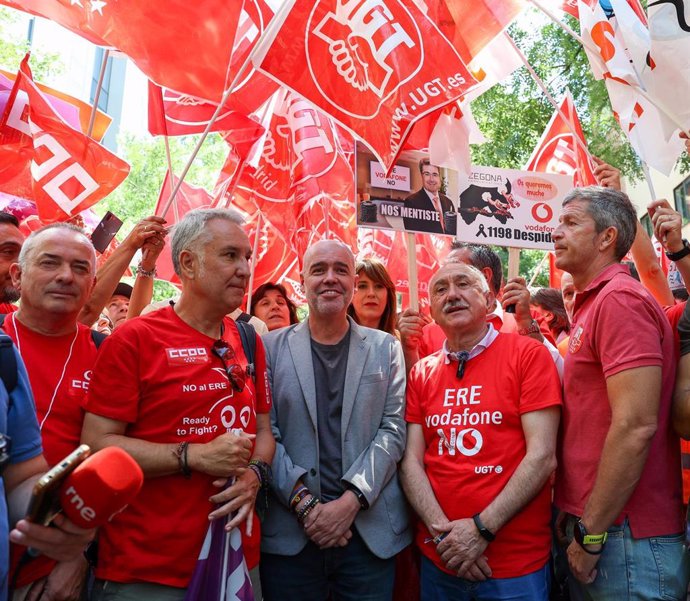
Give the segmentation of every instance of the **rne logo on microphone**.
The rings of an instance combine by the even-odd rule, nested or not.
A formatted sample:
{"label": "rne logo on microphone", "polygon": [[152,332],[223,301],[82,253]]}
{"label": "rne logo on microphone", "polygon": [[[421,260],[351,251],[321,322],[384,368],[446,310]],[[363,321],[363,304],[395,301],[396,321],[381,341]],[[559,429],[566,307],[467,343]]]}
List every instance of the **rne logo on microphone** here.
{"label": "rne logo on microphone", "polygon": [[166,352],[168,363],[172,365],[204,364],[209,362],[209,357],[207,349],[203,347],[193,347],[189,348],[167,348]]}
{"label": "rne logo on microphone", "polygon": [[69,486],[64,493],[67,498],[70,505],[74,506],[79,513],[80,517],[86,522],[91,522],[96,517],[96,513],[94,509],[86,505],[84,500],[77,492],[74,486]]}
{"label": "rne logo on microphone", "polygon": [[[322,0],[317,2],[309,18],[307,41],[307,58],[309,70],[315,84],[323,96],[337,108],[354,117],[370,118],[377,114],[381,105],[391,94],[419,71],[423,61],[423,44],[419,29],[406,7],[400,1],[368,0]],[[334,86],[332,82],[341,79],[348,84],[349,93],[344,95],[342,87]]]}

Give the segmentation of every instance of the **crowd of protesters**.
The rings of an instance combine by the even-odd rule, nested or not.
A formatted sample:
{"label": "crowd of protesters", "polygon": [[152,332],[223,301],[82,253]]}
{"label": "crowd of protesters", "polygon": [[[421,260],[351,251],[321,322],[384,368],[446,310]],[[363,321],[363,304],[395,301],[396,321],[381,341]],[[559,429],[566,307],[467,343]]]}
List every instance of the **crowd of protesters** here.
{"label": "crowd of protesters", "polygon": [[[4,490],[0,512],[0,600],[204,600],[215,585],[219,598],[274,601],[406,600],[686,599],[690,575],[682,475],[689,454],[678,436],[690,437],[690,310],[672,295],[648,237],[612,166],[600,163],[595,170],[601,186],[575,189],[566,196],[553,238],[556,266],[564,271],[560,289],[529,290],[521,276],[504,281],[500,258],[490,247],[456,242],[428,284],[430,314],[398,307],[396,289],[384,265],[373,257],[357,261],[351,249],[334,239],[314,243],[304,255],[301,278],[307,308],[303,321],[283,284],[266,283],[253,292],[249,314],[242,311],[250,275],[251,247],[240,214],[232,210],[205,209],[188,212],[170,234],[160,217],[141,220],[98,271],[92,242],[78,226],[60,222],[23,237],[15,217],[0,212],[0,375],[0,460]],[[144,472],[144,486],[129,505],[97,530],[80,528],[60,514],[49,527],[24,519],[34,481],[83,442],[96,450],[117,445],[132,456]],[[690,282],[690,244],[681,237],[681,217],[665,200],[650,204],[654,233],[686,282]],[[182,292],[174,299],[151,304],[157,257],[168,243]],[[119,281],[137,252],[141,256],[133,286]],[[220,552],[213,540],[216,525],[227,540]],[[623,260],[631,253],[639,282]],[[211,561],[224,574],[208,577]]]}

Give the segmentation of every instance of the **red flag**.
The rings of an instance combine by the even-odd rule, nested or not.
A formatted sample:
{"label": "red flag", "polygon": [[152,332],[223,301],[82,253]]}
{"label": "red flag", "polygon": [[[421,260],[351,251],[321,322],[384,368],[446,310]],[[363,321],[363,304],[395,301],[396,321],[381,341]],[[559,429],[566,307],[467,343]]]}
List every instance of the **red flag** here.
{"label": "red flag", "polygon": [[523,0],[472,0],[471,2],[454,0],[425,0],[428,7],[427,16],[436,23],[441,31],[452,43],[464,62],[468,63],[518,15],[528,4]]}
{"label": "red flag", "polygon": [[[43,84],[35,82],[37,86],[48,100],[51,105],[72,128],[81,130],[83,133],[87,133],[92,109],[92,105]],[[16,78],[16,74],[0,70],[0,114],[3,114]],[[93,129],[90,137],[98,141],[104,136],[113,119],[105,113],[97,109]]]}
{"label": "red flag", "polygon": [[561,288],[561,280],[563,271],[555,266],[555,255],[553,252],[549,252],[549,287],[559,289]]}
{"label": "red flag", "polygon": [[580,144],[575,141],[573,129],[581,142],[586,146],[586,142],[571,94],[568,91],[560,106],[561,112],[568,118],[568,123],[563,120],[558,111],[555,111],[533,153],[526,165],[525,170],[546,172],[573,176],[573,185],[579,187],[596,185],[597,181],[593,173],[594,166]]}
{"label": "red flag", "polygon": [[[398,292],[402,295],[401,309],[409,307],[409,285],[407,259],[407,242],[404,232],[391,230],[359,228],[359,257],[375,257],[383,262]],[[429,304],[428,291],[428,283],[439,268],[441,260],[446,256],[450,249],[451,237],[442,236],[415,234],[418,287],[418,298],[420,308],[427,308]]]}
{"label": "red flag", "polygon": [[159,84],[196,97],[219,101],[229,81],[227,75],[233,44],[242,6],[238,0],[205,0],[201,2],[191,2],[184,0],[169,0],[163,3],[134,0],[64,0],[47,2],[43,0],[0,0],[1,4],[50,19],[96,44],[114,47],[126,54],[151,79]]}
{"label": "red flag", "polygon": [[455,50],[434,24],[409,0],[353,0],[346,3],[341,0],[327,0],[316,3],[311,0],[291,0],[275,18],[275,35],[265,41],[255,57],[255,66],[313,103],[367,143],[382,164],[390,168],[413,124],[419,119],[458,98],[476,82]]}
{"label": "red flag", "polygon": [[0,190],[16,196],[33,199],[37,206],[41,221],[47,223],[63,220],[93,205],[114,190],[126,178],[130,166],[96,142],[66,124],[33,82],[27,56],[21,64],[14,88],[9,98],[0,126]]}
{"label": "red flag", "polygon": [[[149,93],[148,130],[153,135],[175,136],[202,133],[219,105],[180,94],[166,88],[161,88],[149,80]],[[246,157],[253,145],[265,129],[255,120],[239,112],[227,109],[223,111],[214,122],[210,131],[215,132],[224,132],[224,137],[236,150],[241,157]]]}
{"label": "red flag", "polygon": [[[212,206],[212,199],[210,195],[205,189],[191,185],[183,181],[177,193],[174,201],[163,216],[166,221],[166,226],[171,226],[179,222],[180,218],[190,211],[199,208],[207,208]],[[156,262],[157,278],[179,286],[180,281],[173,267],[170,241],[169,239]],[[177,184],[178,178],[174,176],[172,185],[170,174],[168,170],[162,184],[154,214],[158,215],[169,199],[172,191],[172,186]]]}

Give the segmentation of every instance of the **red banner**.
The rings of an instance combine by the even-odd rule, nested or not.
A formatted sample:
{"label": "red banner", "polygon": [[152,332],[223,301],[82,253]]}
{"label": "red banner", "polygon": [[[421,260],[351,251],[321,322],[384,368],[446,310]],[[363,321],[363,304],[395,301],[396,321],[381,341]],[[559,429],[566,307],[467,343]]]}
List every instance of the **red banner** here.
{"label": "red banner", "polygon": [[103,1],[99,0],[0,0],[0,4],[49,19],[96,44],[114,47],[126,54],[151,79],[157,83],[190,95],[218,102],[228,84],[227,73],[243,3],[235,0],[205,0],[201,2],[191,2],[184,0],[169,0],[164,3],[133,0]]}
{"label": "red banner", "polygon": [[370,1],[356,0],[346,3],[341,0],[294,0],[277,14],[276,36],[266,41],[257,55],[255,64],[263,71],[316,105],[366,142],[383,165],[392,166],[413,124],[419,119],[458,98],[476,82],[455,50],[434,24],[410,0]]}
{"label": "red banner", "polygon": [[428,7],[428,17],[438,24],[441,31],[452,44],[467,64],[520,13],[527,5],[526,0],[475,0],[469,1],[447,0],[425,0]]}
{"label": "red banner", "polygon": [[[560,106],[561,112],[566,116],[567,122],[563,120],[559,112],[555,111],[525,168],[527,170],[568,175],[572,175],[574,186],[580,187],[598,184],[593,172],[594,166],[580,144],[587,146],[582,129],[571,95],[568,91]],[[577,144],[573,131],[581,142]]]}
{"label": "red banner", "polygon": [[48,223],[63,220],[93,205],[114,190],[126,178],[130,166],[108,150],[67,124],[45,98],[32,79],[27,56],[23,61],[0,124],[0,190],[15,196],[32,199],[36,203],[41,221]]}

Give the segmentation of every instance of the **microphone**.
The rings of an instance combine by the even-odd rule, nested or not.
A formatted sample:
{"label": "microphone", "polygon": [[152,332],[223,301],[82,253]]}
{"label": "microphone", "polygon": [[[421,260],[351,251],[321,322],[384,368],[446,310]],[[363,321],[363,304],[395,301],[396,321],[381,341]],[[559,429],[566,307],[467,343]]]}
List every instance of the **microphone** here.
{"label": "microphone", "polygon": [[100,450],[83,461],[65,480],[60,490],[60,502],[64,515],[79,527],[87,529],[96,527],[105,523],[122,510],[134,499],[142,487],[144,476],[139,464],[124,450],[114,445]]}

